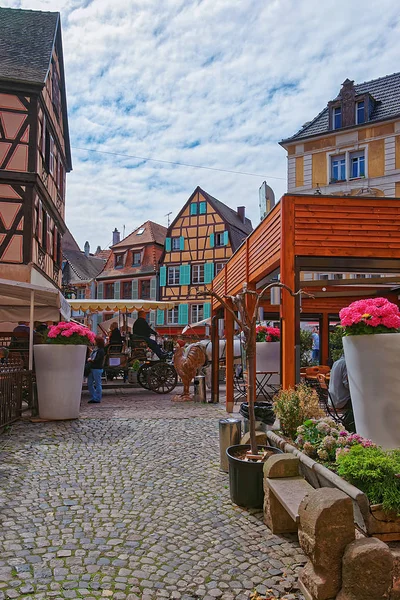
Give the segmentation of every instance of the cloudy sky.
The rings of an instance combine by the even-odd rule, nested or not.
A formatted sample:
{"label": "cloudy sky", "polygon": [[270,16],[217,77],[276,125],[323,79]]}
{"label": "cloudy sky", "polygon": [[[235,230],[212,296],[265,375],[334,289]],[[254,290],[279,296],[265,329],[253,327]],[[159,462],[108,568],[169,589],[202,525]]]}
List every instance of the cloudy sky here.
{"label": "cloudy sky", "polygon": [[[265,178],[279,198],[286,190],[286,153],[278,144],[279,140],[294,133],[307,121],[311,119],[337,94],[344,79],[348,77],[358,83],[399,71],[400,32],[398,3],[391,0],[208,0],[2,0],[2,6],[55,11],[61,11],[73,168],[67,182],[67,223],[81,246],[89,239],[92,248],[109,245],[114,227],[127,234],[147,219],[167,225],[166,214],[171,211],[173,218],[197,185],[234,208],[244,204],[255,225],[258,221],[258,189]],[[254,176],[178,166],[144,159],[149,158],[255,174]],[[99,151],[140,158],[103,154]]]}

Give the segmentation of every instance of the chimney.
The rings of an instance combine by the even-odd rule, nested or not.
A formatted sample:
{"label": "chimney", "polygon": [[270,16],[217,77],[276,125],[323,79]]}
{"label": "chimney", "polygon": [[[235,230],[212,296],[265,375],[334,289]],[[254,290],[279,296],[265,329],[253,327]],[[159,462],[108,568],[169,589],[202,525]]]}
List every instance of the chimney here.
{"label": "chimney", "polygon": [[116,227],[112,234],[113,238],[113,245],[114,245],[120,242],[120,232],[119,232]]}
{"label": "chimney", "polygon": [[237,214],[242,223],[244,224],[246,219],[245,214],[245,206],[239,206],[241,207],[237,207]]}
{"label": "chimney", "polygon": [[90,245],[88,241],[86,241],[84,247],[84,253],[86,257],[89,257],[90,251]]}

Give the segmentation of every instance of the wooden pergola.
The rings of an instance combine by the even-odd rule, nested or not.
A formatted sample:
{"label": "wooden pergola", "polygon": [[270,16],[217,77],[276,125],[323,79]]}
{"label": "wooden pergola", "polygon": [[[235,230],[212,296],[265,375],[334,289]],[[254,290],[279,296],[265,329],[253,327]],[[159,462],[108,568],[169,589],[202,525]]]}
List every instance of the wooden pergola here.
{"label": "wooden pergola", "polygon": [[[279,280],[294,290],[303,289],[315,297],[293,297],[286,291],[281,292],[280,306],[272,306],[267,298],[262,303],[266,318],[281,320],[281,380],[283,388],[287,388],[299,381],[300,367],[300,319],[318,320],[320,327],[320,340],[321,363],[326,364],[329,351],[329,319],[337,316],[341,308],[362,297],[384,296],[398,304],[398,296],[393,290],[400,285],[400,199],[384,198],[286,194],[244,242],[213,281],[213,290],[221,296],[231,296],[242,290],[244,282],[252,290],[261,289],[268,281]],[[233,396],[233,343],[234,325],[232,316],[225,310],[226,362],[227,403]],[[304,273],[376,274],[376,277],[305,281]],[[222,313],[218,302],[213,300],[213,321]],[[213,348],[217,347],[218,330],[215,326],[212,330]],[[213,398],[218,394],[216,383],[213,387]],[[219,381],[216,372],[212,381]]]}

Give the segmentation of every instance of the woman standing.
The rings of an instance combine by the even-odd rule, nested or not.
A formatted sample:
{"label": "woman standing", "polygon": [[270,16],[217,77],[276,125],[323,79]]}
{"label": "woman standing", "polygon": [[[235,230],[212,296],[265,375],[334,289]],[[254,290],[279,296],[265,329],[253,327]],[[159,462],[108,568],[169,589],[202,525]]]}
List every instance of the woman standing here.
{"label": "woman standing", "polygon": [[95,348],[88,359],[87,364],[89,368],[87,383],[91,398],[88,403],[100,403],[102,396],[102,387],[101,378],[103,369],[105,353],[104,348],[104,339],[100,336],[96,336],[95,341]]}

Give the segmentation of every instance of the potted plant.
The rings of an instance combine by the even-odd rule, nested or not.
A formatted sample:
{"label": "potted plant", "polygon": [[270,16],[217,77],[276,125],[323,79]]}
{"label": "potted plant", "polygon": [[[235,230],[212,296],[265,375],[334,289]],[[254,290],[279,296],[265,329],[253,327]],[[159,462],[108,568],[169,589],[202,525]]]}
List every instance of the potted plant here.
{"label": "potted plant", "polygon": [[398,307],[384,298],[358,300],[340,311],[341,324],[344,330],[343,344],[348,374],[349,384],[357,433],[372,440],[377,444],[385,448],[398,448],[400,444],[400,405],[399,401],[400,377],[399,359],[400,353],[400,313]]}
{"label": "potted plant", "polygon": [[259,292],[247,289],[247,284],[243,284],[243,290],[236,295],[224,298],[212,290],[198,291],[198,295],[214,297],[232,316],[242,334],[242,342],[246,356],[247,372],[247,397],[249,421],[250,445],[234,445],[227,449],[231,500],[238,505],[250,508],[261,508],[263,504],[263,464],[270,454],[281,451],[277,448],[257,446],[254,406],[256,395],[256,329],[259,306],[262,299],[267,291],[274,287],[278,287],[289,292],[292,296],[301,295],[302,289],[295,293],[286,284],[273,282],[267,285]]}
{"label": "potted plant", "polygon": [[[280,385],[280,332],[279,328],[271,327],[263,325],[256,325],[256,367],[257,371],[275,371],[278,373],[272,376],[269,382],[276,385]],[[262,382],[262,376],[257,376],[258,380]]]}
{"label": "potted plant", "polygon": [[87,328],[75,323],[61,322],[48,330],[47,344],[34,345],[34,351],[39,413],[40,418],[52,420],[74,419],[79,417],[80,402],[84,369],[88,345],[94,344],[95,334]]}
{"label": "potted plant", "polygon": [[128,370],[128,382],[131,384],[136,384],[138,380],[137,375],[141,365],[141,364],[138,359],[134,360],[131,366]]}

